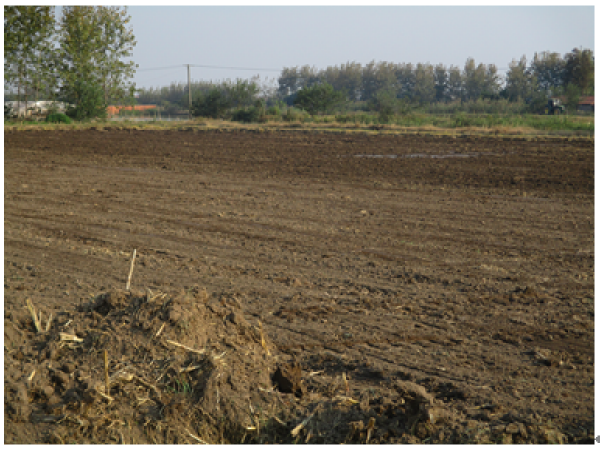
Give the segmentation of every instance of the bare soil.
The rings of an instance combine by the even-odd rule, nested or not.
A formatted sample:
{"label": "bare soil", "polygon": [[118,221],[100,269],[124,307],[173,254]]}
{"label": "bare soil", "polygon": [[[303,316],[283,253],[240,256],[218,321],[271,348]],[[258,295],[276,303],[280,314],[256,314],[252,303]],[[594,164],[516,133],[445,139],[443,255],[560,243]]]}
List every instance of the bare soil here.
{"label": "bare soil", "polygon": [[[579,139],[459,137],[349,133],[209,131],[144,131],[113,128],[106,130],[5,132],[4,175],[4,443],[543,443],[593,443],[594,412],[594,140]],[[137,252],[130,291],[125,291],[134,248]],[[28,298],[35,311],[39,332],[26,305]]]}

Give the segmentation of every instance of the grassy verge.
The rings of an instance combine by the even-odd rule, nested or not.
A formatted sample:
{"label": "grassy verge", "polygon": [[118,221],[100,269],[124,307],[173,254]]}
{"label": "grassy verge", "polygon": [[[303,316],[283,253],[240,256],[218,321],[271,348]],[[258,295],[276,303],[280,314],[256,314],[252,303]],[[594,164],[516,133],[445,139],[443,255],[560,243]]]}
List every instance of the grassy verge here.
{"label": "grassy verge", "polygon": [[476,135],[511,136],[594,137],[594,116],[588,116],[496,115],[454,114],[450,115],[410,114],[392,117],[384,124],[377,116],[364,113],[347,115],[311,116],[302,115],[291,121],[278,116],[267,116],[262,123],[246,123],[200,118],[192,120],[172,121],[108,121],[84,122],[68,124],[53,124],[45,122],[5,122],[5,130],[25,130],[32,129],[55,130],[82,130],[86,129],[101,130],[166,130],[197,131],[204,130],[250,130],[255,132],[299,129],[308,131],[353,132],[408,134]]}

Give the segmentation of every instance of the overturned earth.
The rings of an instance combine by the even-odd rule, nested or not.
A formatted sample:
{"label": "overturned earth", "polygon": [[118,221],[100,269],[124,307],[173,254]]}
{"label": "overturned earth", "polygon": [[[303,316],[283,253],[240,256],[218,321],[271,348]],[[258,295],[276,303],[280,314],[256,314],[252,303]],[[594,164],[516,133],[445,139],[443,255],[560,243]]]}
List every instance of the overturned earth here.
{"label": "overturned earth", "polygon": [[[203,130],[146,131],[114,128],[107,130],[5,131],[4,250],[4,442],[21,444],[162,443],[592,443],[594,435],[594,140],[572,137],[513,137],[393,135],[386,131],[325,133]],[[134,248],[137,252],[130,291],[124,290]]]}

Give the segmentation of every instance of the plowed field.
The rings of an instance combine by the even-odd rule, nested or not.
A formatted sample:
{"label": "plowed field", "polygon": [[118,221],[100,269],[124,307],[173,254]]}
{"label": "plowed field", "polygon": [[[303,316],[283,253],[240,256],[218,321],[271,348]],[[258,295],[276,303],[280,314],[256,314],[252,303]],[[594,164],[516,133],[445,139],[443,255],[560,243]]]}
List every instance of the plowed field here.
{"label": "plowed field", "polygon": [[[593,443],[594,433],[594,146],[593,140],[440,137],[409,135],[287,132],[111,130],[73,131],[8,131],[4,138],[4,341],[5,443],[273,443]],[[137,251],[130,292],[125,291],[133,250]],[[25,304],[29,298],[40,322],[39,332]]]}

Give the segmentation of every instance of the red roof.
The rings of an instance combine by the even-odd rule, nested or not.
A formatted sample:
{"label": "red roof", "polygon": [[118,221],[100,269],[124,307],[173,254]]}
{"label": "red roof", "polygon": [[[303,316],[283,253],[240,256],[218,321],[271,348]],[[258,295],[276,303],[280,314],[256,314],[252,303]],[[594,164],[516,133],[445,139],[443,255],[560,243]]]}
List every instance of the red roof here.
{"label": "red roof", "polygon": [[579,105],[594,105],[594,96],[588,96],[584,97],[581,97],[579,103]]}

